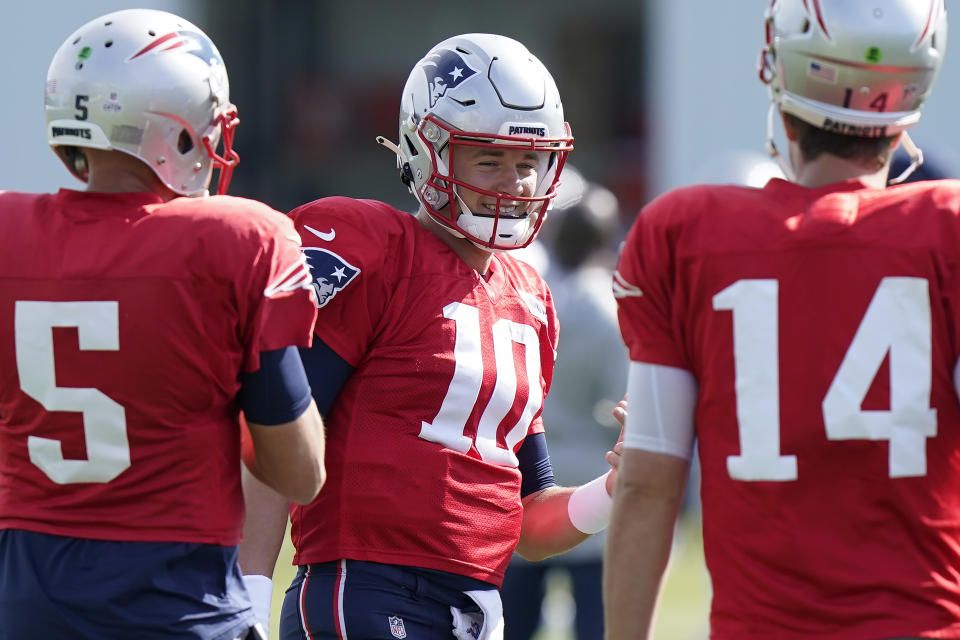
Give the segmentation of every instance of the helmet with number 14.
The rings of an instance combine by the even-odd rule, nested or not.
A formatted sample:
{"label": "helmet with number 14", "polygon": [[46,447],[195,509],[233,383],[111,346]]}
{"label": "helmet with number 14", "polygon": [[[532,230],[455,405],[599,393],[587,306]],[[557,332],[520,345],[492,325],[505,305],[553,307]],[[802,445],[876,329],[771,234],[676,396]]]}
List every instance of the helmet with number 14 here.
{"label": "helmet with number 14", "polygon": [[[771,124],[774,109],[790,114],[818,128],[846,135],[871,138],[892,136],[902,132],[919,121],[921,107],[931,90],[941,67],[947,43],[947,18],[943,0],[874,0],[870,2],[850,2],[846,0],[774,0],[766,14],[766,42],[760,58],[760,79],[771,87]],[[904,134],[905,147],[914,156],[915,166],[922,162],[922,155]],[[772,126],[767,140],[772,154],[777,155],[772,143]]]}

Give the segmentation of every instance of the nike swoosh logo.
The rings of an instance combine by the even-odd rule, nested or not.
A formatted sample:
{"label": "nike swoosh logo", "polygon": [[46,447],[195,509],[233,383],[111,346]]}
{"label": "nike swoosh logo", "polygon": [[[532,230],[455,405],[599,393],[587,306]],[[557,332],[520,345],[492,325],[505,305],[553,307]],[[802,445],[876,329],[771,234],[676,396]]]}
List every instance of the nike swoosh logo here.
{"label": "nike swoosh logo", "polygon": [[307,225],[304,225],[304,228],[322,240],[329,242],[334,240],[336,234],[334,229],[332,227],[329,232],[322,232],[315,229]]}

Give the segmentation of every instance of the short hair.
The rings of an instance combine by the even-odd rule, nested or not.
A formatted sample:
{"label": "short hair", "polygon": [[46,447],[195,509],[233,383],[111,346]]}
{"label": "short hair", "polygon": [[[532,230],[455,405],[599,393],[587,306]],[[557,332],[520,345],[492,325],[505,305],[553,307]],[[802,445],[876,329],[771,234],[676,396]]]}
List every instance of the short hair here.
{"label": "short hair", "polygon": [[848,160],[864,162],[880,161],[885,164],[892,154],[893,143],[899,134],[881,137],[863,137],[838,133],[819,128],[789,113],[784,113],[784,117],[797,134],[797,142],[804,161],[812,161],[825,152]]}

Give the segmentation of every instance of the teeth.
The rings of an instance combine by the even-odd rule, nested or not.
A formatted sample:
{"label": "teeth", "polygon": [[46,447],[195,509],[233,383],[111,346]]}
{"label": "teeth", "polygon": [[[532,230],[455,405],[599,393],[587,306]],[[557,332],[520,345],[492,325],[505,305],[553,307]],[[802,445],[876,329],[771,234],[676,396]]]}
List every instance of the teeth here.
{"label": "teeth", "polygon": [[[511,215],[518,209],[518,205],[501,205],[500,209],[500,213],[506,215]],[[484,205],[485,208],[494,213],[496,213],[496,205]]]}

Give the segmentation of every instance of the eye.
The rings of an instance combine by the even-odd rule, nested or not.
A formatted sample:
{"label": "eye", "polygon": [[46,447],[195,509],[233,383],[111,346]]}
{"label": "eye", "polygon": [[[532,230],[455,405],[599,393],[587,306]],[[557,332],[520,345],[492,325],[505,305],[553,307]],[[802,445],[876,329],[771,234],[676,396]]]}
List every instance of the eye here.
{"label": "eye", "polygon": [[494,158],[488,157],[481,157],[476,160],[476,166],[488,169],[495,169],[499,167],[501,162]]}

